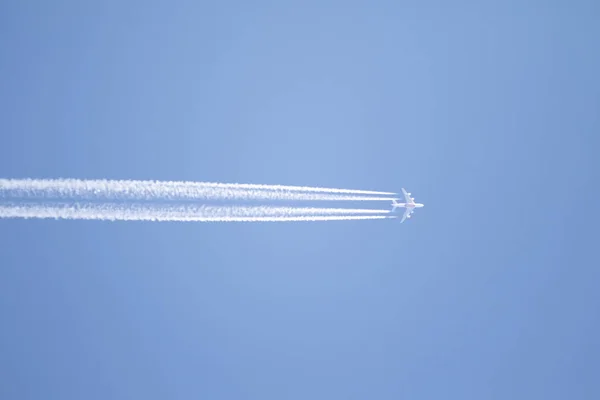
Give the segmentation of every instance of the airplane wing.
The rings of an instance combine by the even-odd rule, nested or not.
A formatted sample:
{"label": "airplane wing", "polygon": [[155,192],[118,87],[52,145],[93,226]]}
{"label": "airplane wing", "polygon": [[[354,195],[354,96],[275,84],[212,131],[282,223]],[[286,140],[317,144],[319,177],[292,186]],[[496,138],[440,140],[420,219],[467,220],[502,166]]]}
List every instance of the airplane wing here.
{"label": "airplane wing", "polygon": [[402,224],[404,222],[406,218],[410,218],[411,213],[414,211],[414,210],[410,208],[406,208],[402,218],[401,221]]}
{"label": "airplane wing", "polygon": [[410,197],[410,193],[409,193],[403,188],[402,187],[402,192],[405,198],[405,202],[409,204],[415,203],[414,202],[414,200]]}

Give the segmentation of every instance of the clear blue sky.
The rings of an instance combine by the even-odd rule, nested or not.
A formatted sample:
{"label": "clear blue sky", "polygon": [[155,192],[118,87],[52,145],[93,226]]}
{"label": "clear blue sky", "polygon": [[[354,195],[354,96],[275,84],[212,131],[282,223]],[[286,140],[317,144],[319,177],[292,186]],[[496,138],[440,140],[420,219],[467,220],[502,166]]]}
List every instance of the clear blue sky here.
{"label": "clear blue sky", "polygon": [[600,123],[600,5],[593,1],[470,2],[360,1],[56,1],[4,1],[0,6],[0,173],[1,177],[155,179],[287,184],[395,191],[406,186],[425,207],[401,226],[397,220],[293,224],[191,224],[18,220],[0,220],[0,399],[200,398],[207,399],[599,399],[600,344],[598,222]]}

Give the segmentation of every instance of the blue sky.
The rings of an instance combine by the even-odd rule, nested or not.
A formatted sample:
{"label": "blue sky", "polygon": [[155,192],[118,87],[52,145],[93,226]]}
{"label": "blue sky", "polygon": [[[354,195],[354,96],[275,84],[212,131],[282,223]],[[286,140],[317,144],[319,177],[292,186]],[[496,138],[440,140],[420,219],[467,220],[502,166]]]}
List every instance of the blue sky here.
{"label": "blue sky", "polygon": [[597,221],[600,80],[599,5],[591,1],[552,2],[426,3],[397,1],[213,2],[143,1],[21,1],[0,4],[0,176],[8,178],[84,178],[189,180],[319,186],[394,191],[406,186],[425,207],[402,225],[393,220],[278,224],[179,224],[20,220],[0,220],[0,397],[9,399],[150,398],[265,399],[345,398],[412,399],[591,399],[600,396],[597,379],[600,368]]}

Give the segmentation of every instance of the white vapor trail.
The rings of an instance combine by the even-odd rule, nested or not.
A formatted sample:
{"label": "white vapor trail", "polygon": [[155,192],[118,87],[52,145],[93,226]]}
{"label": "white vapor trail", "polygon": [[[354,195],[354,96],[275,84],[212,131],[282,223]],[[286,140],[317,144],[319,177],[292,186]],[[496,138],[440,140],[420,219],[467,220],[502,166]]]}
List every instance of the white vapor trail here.
{"label": "white vapor trail", "polygon": [[46,179],[0,179],[0,198],[42,198],[46,199],[117,200],[240,200],[294,200],[387,201],[392,199],[383,195],[392,195],[395,193],[309,187],[270,185],[242,184],[234,184],[199,182],[166,181],[117,180]]}
{"label": "white vapor trail", "polygon": [[[223,207],[187,205],[179,205],[175,206],[150,204],[87,203],[83,204],[73,203],[7,203],[0,205],[0,218],[28,218],[51,219],[92,220],[119,221],[169,221],[192,222],[262,222],[317,221],[380,219],[395,218],[395,216],[377,215],[372,214],[387,214],[391,212],[386,210],[319,208],[269,207],[261,206],[255,207],[237,206]],[[356,215],[358,214],[370,214],[372,215]]]}
{"label": "white vapor trail", "polygon": [[370,191],[362,190],[344,189],[324,188],[318,187],[296,186],[275,185],[255,184],[222,183],[201,183],[203,184],[217,187],[230,188],[265,190],[292,191],[312,192],[329,193],[357,194],[374,195],[396,195],[397,193],[392,192]]}

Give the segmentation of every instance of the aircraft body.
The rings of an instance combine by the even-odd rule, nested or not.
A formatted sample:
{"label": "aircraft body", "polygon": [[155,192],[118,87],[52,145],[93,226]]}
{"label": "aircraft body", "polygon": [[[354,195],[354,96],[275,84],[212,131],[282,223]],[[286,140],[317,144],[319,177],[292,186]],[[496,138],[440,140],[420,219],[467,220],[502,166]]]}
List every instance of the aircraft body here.
{"label": "aircraft body", "polygon": [[415,208],[420,208],[425,205],[420,203],[415,203],[414,198],[411,197],[411,193],[409,193],[403,188],[401,189],[405,199],[405,203],[398,203],[395,198],[392,201],[392,207],[393,207],[392,211],[399,207],[405,208],[405,211],[401,220],[401,223],[405,221],[406,218],[410,219],[413,212]]}

